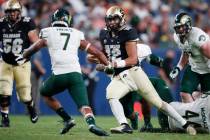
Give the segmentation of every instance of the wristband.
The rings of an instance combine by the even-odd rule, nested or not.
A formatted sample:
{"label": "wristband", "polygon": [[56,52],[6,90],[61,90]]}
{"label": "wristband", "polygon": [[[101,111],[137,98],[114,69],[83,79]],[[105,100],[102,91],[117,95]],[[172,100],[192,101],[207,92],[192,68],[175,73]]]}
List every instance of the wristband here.
{"label": "wristband", "polygon": [[119,61],[115,61],[117,65],[117,68],[122,68],[126,66],[126,64],[125,60],[117,60]]}

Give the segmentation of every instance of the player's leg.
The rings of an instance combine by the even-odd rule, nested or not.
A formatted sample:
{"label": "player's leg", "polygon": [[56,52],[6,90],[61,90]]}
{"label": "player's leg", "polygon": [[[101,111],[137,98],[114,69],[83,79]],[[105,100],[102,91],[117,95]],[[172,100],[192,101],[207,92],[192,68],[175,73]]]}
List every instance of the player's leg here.
{"label": "player's leg", "polygon": [[192,96],[193,91],[197,91],[196,90],[200,82],[199,78],[199,74],[196,73],[192,71],[190,66],[187,66],[186,70],[185,70],[181,83],[180,95],[182,100],[182,102],[188,103],[186,102],[191,102],[193,101],[193,97]]}
{"label": "player's leg", "polygon": [[[173,98],[171,92],[169,88],[163,80],[159,78],[149,78],[155,88],[159,95],[162,100],[168,103],[172,102],[173,100]],[[158,117],[159,124],[163,130],[168,130],[169,128],[168,120],[168,116],[163,113],[164,112],[158,111],[157,115]]]}
{"label": "player's leg", "polygon": [[24,103],[27,107],[30,117],[30,119],[32,123],[36,123],[38,121],[38,117],[37,113],[35,109],[35,105],[31,96],[31,83],[30,79],[31,73],[31,66],[30,62],[27,62],[23,64],[24,65],[14,67],[14,79],[16,83],[17,96],[20,101]]}
{"label": "player's leg", "polygon": [[106,97],[109,101],[110,106],[113,114],[117,120],[120,125],[120,126],[115,128],[111,128],[111,132],[114,133],[132,133],[132,130],[128,124],[128,123],[125,116],[123,107],[119,100],[120,99],[126,95],[128,92],[129,94],[129,86],[121,80],[120,79],[119,77],[114,77],[110,83],[109,84],[106,90]]}
{"label": "player's leg", "polygon": [[135,68],[130,69],[130,73],[132,77],[140,91],[140,93],[143,97],[145,99],[153,105],[159,109],[167,115],[171,117],[177,121],[185,128],[187,128],[187,130],[189,130],[188,128],[192,128],[188,133],[192,134],[195,132],[196,134],[196,132],[195,128],[193,133],[193,128],[189,125],[188,125],[187,121],[176,112],[176,110],[167,103],[163,101],[162,100],[159,96],[158,94],[152,85],[147,76],[142,70],[142,69],[138,67],[133,67]]}
{"label": "player's leg", "polygon": [[10,99],[12,94],[13,80],[13,66],[6,63],[2,61],[1,63],[0,72],[0,100],[1,112],[2,118],[1,123],[1,127],[8,127],[10,126],[9,115],[9,111]]}
{"label": "player's leg", "polygon": [[68,132],[74,125],[75,127],[75,123],[74,121],[71,117],[65,110],[57,99],[53,97],[55,95],[63,91],[67,88],[68,82],[66,77],[65,75],[67,74],[64,74],[60,75],[51,75],[42,85],[40,89],[40,93],[42,96],[46,104],[53,110],[61,117],[63,121],[64,127],[61,129],[60,134],[64,134]]}
{"label": "player's leg", "polygon": [[92,109],[89,105],[87,93],[87,89],[86,88],[81,74],[77,72],[73,72],[66,75],[66,78],[68,78],[68,88],[69,92],[71,95],[73,99],[77,105],[77,106],[79,110],[83,116],[85,120],[89,127],[89,131],[99,136],[108,136],[108,133],[106,132],[102,129],[96,125],[95,118]]}
{"label": "player's leg", "polygon": [[129,92],[129,93],[119,100],[123,107],[126,118],[130,119],[131,126],[134,130],[138,129],[138,112],[134,112],[134,104],[135,102],[141,100],[138,98],[141,98],[139,94],[138,95],[137,91],[132,91],[134,92]]}

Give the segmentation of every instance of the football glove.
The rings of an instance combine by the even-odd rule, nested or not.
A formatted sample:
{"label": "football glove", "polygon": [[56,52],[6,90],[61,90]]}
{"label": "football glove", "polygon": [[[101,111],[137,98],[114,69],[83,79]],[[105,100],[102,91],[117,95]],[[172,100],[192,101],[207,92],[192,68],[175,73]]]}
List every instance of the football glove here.
{"label": "football glove", "polygon": [[96,66],[96,70],[99,71],[104,72],[109,75],[113,74],[114,72],[114,68],[110,65],[106,66],[102,64],[97,64]]}
{"label": "football glove", "polygon": [[171,71],[169,75],[171,79],[175,79],[177,77],[180,72],[181,71],[179,67],[175,66],[177,67],[174,67],[172,71]]}
{"label": "football glove", "polygon": [[14,54],[16,57],[16,59],[15,59],[18,65],[21,65],[23,64],[28,60],[22,57],[24,56],[21,54]]}

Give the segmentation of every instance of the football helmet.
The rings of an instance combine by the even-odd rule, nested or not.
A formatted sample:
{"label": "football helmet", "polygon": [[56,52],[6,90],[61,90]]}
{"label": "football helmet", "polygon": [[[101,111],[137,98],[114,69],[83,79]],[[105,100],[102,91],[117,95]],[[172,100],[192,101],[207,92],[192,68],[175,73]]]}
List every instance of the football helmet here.
{"label": "football helmet", "polygon": [[123,9],[118,6],[113,6],[109,8],[106,13],[105,19],[106,25],[108,30],[115,31],[121,30],[120,29],[121,27],[125,25],[125,15]]}
{"label": "football helmet", "polygon": [[182,13],[177,14],[175,18],[174,29],[176,33],[177,34],[181,36],[184,36],[190,32],[192,28],[192,20],[190,16],[186,13],[184,12],[180,12]]}
{"label": "football helmet", "polygon": [[52,26],[61,26],[70,27],[72,22],[72,18],[68,11],[63,9],[59,9],[57,10],[56,10],[52,16],[52,24],[51,22]]}
{"label": "football helmet", "polygon": [[4,11],[6,15],[9,20],[14,22],[21,18],[22,6],[18,0],[8,0],[5,5],[4,10]]}

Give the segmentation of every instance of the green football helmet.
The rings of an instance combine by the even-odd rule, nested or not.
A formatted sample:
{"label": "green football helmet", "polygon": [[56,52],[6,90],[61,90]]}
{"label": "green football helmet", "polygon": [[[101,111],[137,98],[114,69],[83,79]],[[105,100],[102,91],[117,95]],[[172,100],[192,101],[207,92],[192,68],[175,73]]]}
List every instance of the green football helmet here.
{"label": "green football helmet", "polygon": [[186,13],[184,12],[180,12],[182,13],[177,14],[175,18],[174,29],[176,33],[177,34],[181,36],[184,36],[190,32],[192,28],[192,20],[190,16]]}
{"label": "green football helmet", "polygon": [[61,26],[70,27],[72,22],[72,18],[68,11],[63,9],[59,9],[55,11],[52,16],[52,26]]}

